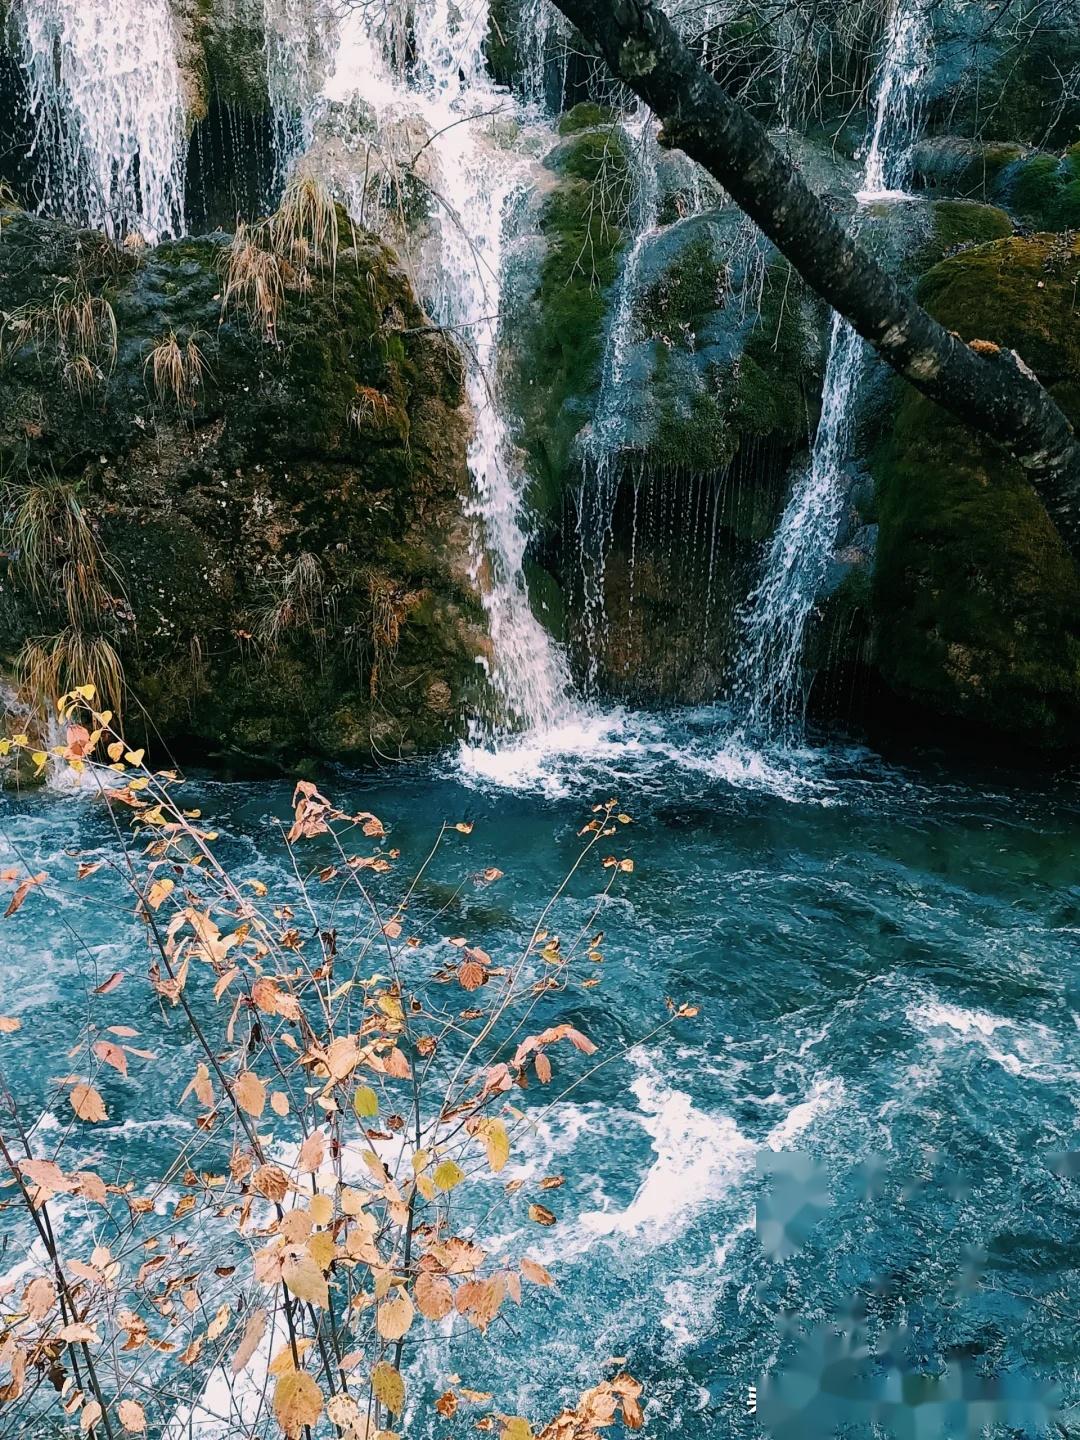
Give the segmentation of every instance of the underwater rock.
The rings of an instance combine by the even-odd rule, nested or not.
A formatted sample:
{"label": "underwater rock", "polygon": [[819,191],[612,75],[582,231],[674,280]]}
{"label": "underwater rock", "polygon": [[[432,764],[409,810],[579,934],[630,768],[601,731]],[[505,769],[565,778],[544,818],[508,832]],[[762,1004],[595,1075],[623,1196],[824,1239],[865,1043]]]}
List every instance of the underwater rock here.
{"label": "underwater rock", "polygon": [[[336,212],[337,241],[309,233],[281,241],[284,259],[259,231],[170,242],[140,253],[117,249],[101,236],[9,210],[0,217],[0,310],[6,311],[0,371],[0,467],[5,473],[6,560],[0,586],[4,663],[41,691],[95,680],[104,694],[114,687],[111,655],[122,665],[127,685],[125,724],[136,735],[150,716],[149,743],[185,754],[290,763],[312,756],[359,758],[432,748],[458,735],[481,680],[476,661],[488,649],[482,611],[469,570],[469,530],[463,512],[470,427],[457,348],[429,325],[390,249]],[[36,552],[24,520],[33,510],[65,520]]]}

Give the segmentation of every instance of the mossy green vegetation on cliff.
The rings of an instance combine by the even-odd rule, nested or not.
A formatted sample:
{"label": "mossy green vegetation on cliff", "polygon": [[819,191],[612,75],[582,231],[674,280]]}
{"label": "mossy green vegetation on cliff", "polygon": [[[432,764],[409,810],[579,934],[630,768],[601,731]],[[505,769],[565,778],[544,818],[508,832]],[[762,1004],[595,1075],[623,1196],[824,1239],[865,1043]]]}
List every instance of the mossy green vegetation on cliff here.
{"label": "mossy green vegetation on cliff", "polygon": [[533,297],[532,313],[520,342],[514,391],[521,412],[522,436],[538,483],[557,491],[566,473],[574,440],[591,413],[591,402],[599,383],[609,296],[625,241],[632,186],[626,137],[619,126],[607,121],[597,124],[599,107],[583,104],[563,118],[564,139],[546,161],[555,178],[540,212],[540,228],[546,247]]}
{"label": "mossy green vegetation on cliff", "polygon": [[[284,260],[287,290],[270,338],[233,306],[221,313],[228,236],[179,241],[136,255],[117,251],[101,238],[18,213],[7,213],[0,245],[0,304],[7,313],[0,378],[0,458],[8,483],[8,524],[21,496],[56,475],[69,486],[100,550],[107,599],[78,623],[116,648],[133,698],[144,704],[159,735],[177,746],[241,756],[370,755],[442,744],[458,731],[485,643],[478,599],[468,575],[468,538],[462,512],[468,430],[460,358],[450,340],[430,328],[390,250],[339,215],[336,255],[320,267]],[[11,671],[30,645],[53,647],[70,626],[64,554],[51,587],[32,593],[13,560],[3,581],[4,662]],[[70,383],[75,339],[36,319],[73,297],[89,297],[115,317],[115,352],[90,354],[84,384]],[[170,338],[182,358],[193,344],[204,365],[194,382],[163,387],[153,357]],[[68,685],[96,677],[62,675]]]}
{"label": "mossy green vegetation on cliff", "polygon": [[[878,668],[892,688],[930,711],[1012,736],[1034,747],[1063,748],[1074,744],[1080,712],[1080,576],[1030,485],[1011,456],[908,390],[900,399],[893,432],[875,457],[880,525],[874,585]],[[989,243],[947,259],[924,276],[919,296],[936,317],[967,340],[987,340],[1018,351],[1074,421],[1080,421],[1080,243],[1070,237],[1044,235]]]}

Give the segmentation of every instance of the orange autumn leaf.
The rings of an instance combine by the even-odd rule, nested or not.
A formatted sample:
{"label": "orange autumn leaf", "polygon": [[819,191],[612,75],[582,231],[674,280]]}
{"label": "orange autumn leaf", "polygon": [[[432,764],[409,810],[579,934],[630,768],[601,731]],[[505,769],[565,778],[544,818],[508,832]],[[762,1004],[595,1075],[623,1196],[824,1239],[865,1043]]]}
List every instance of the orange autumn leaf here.
{"label": "orange autumn leaf", "polygon": [[79,1083],[72,1087],[69,1097],[73,1110],[78,1118],[89,1123],[98,1123],[107,1120],[108,1116],[104,1102],[99,1092],[90,1085]]}

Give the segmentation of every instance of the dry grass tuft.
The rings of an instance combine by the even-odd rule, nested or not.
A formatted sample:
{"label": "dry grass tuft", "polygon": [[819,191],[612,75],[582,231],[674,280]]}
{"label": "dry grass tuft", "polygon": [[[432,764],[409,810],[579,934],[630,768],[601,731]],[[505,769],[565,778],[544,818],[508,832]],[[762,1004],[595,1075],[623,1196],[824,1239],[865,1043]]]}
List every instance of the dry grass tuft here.
{"label": "dry grass tuft", "polygon": [[12,574],[40,604],[55,600],[57,587],[71,623],[101,612],[109,598],[101,579],[103,561],[98,541],[79,499],[75,485],[49,470],[20,482],[8,482],[2,493],[4,514],[0,529],[0,538],[11,559]]}
{"label": "dry grass tuft", "polygon": [[178,410],[195,408],[209,370],[195,335],[190,336],[183,348],[174,332],[170,331],[151,351],[144,365],[144,372],[151,370],[156,397],[161,404],[173,403]]}
{"label": "dry grass tuft", "polygon": [[28,343],[42,356],[49,355],[58,363],[62,383],[83,397],[101,383],[116,365],[118,338],[115,315],[109,302],[76,286],[58,290],[50,304],[22,306],[6,315],[0,328],[0,363]]}
{"label": "dry grass tuft", "polygon": [[329,269],[332,275],[336,272],[339,226],[336,205],[326,186],[309,173],[301,172],[292,177],[286,186],[279,208],[267,223],[270,247],[300,275],[313,269]]}
{"label": "dry grass tuft", "polygon": [[276,339],[277,323],[284,303],[287,271],[281,257],[263,244],[267,234],[265,224],[253,228],[241,221],[224,254],[222,264],[223,281],[222,306],[223,314],[231,306],[247,315],[250,322],[260,330],[265,340],[270,341]]}
{"label": "dry grass tuft", "polygon": [[323,568],[317,557],[303,551],[293,562],[283,569],[268,601],[255,615],[253,632],[256,643],[266,657],[276,653],[288,631],[302,630],[311,635],[319,647],[323,643],[332,603],[327,593]]}
{"label": "dry grass tuft", "polygon": [[20,688],[25,701],[40,714],[52,716],[58,699],[80,685],[93,684],[96,688],[99,704],[117,714],[121,713],[124,689],[123,668],[116,650],[103,635],[89,635],[76,625],[70,625],[56,636],[29,640],[22,646],[16,665]]}
{"label": "dry grass tuft", "polygon": [[372,387],[357,385],[356,396],[350,407],[348,418],[351,426],[358,430],[370,430],[381,431],[391,427],[396,408],[391,398],[384,393]]}

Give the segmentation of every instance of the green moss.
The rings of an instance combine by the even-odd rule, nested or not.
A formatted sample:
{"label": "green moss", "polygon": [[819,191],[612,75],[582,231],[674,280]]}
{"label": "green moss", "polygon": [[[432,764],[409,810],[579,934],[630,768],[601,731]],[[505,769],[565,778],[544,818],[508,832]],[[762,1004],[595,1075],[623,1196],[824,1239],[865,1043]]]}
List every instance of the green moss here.
{"label": "green moss", "polygon": [[[997,446],[980,438],[919,395],[907,390],[900,402],[893,433],[875,457],[880,523],[874,587],[880,670],[894,689],[943,714],[963,718],[1037,746],[1051,748],[1073,745],[1080,712],[1080,575],[1019,466]],[[924,279],[920,295],[939,320],[967,338],[978,337],[1015,348],[1080,420],[1063,384],[1080,361],[1080,322],[1073,297],[1080,247],[1054,236],[1000,241],[943,261]]]}
{"label": "green moss", "polygon": [[1030,156],[1019,162],[1006,178],[1002,193],[1015,211],[1032,225],[1044,230],[1062,230],[1080,227],[1080,144],[1061,157],[1042,153]]}
{"label": "green moss", "polygon": [[944,261],[925,275],[918,286],[918,298],[941,322],[967,339],[985,339],[1016,350],[1050,387],[1080,372],[1080,333],[1075,288],[1080,262],[1080,244],[1075,237],[1048,234],[1025,238],[1015,238],[984,245]]}
{"label": "green moss", "polygon": [[944,200],[936,203],[933,209],[933,239],[939,258],[960,245],[981,244],[1011,236],[1014,228],[1007,214],[999,208],[960,200]]}
{"label": "green moss", "polygon": [[612,124],[615,120],[615,112],[608,107],[592,102],[581,102],[560,117],[557,130],[561,136],[569,136],[585,130]]}
{"label": "green moss", "polygon": [[[475,656],[485,649],[482,609],[467,577],[468,534],[459,504],[467,476],[461,357],[444,335],[432,334],[392,251],[338,217],[342,239],[335,275],[315,274],[308,292],[290,291],[270,344],[241,314],[220,315],[222,238],[177,241],[145,252],[137,266],[93,265],[93,285],[112,297],[119,333],[116,367],[92,397],[74,396],[30,347],[10,358],[0,374],[0,465],[56,469],[80,481],[87,511],[125,590],[102,620],[123,658],[131,689],[161,736],[180,751],[270,756],[384,753],[443,742],[460,731],[465,700],[479,684]],[[14,220],[0,249],[0,309],[45,302],[96,254],[83,235],[34,216]],[[195,406],[182,414],[156,397],[145,364],[152,348],[171,329],[182,339],[196,335],[209,369]],[[11,585],[0,585],[0,630],[14,649],[25,635],[61,628]],[[286,579],[302,556],[318,570],[317,601],[283,610],[276,644],[260,640],[260,618],[289,598]],[[375,576],[400,607],[400,643],[374,679]]]}
{"label": "green moss", "polygon": [[608,291],[616,277],[624,244],[630,184],[625,140],[620,129],[584,130],[568,139],[548,162],[559,171],[559,181],[544,203],[539,223],[546,247],[535,292],[532,323],[526,328],[518,354],[517,396],[524,423],[524,437],[539,483],[558,490],[577,434],[589,413],[589,403],[600,380],[604,325],[609,306]]}
{"label": "green moss", "polygon": [[725,267],[718,266],[709,234],[703,233],[694,237],[679,253],[675,261],[658,280],[639,296],[634,312],[647,337],[657,338],[675,333],[686,328],[696,330],[701,318],[722,306],[725,286]]}
{"label": "green moss", "polygon": [[647,333],[656,337],[653,383],[657,419],[648,449],[650,464],[707,472],[725,467],[743,444],[768,436],[782,443],[795,443],[805,432],[804,381],[808,363],[806,339],[801,323],[803,287],[786,261],[776,258],[766,267],[757,316],[751,312],[736,357],[728,363],[711,363],[701,372],[671,363],[678,349],[692,357],[707,340],[710,325],[728,300],[737,311],[740,301],[726,296],[726,272],[718,263],[708,236],[699,236],[681,251],[676,262],[641,298],[641,317]]}

